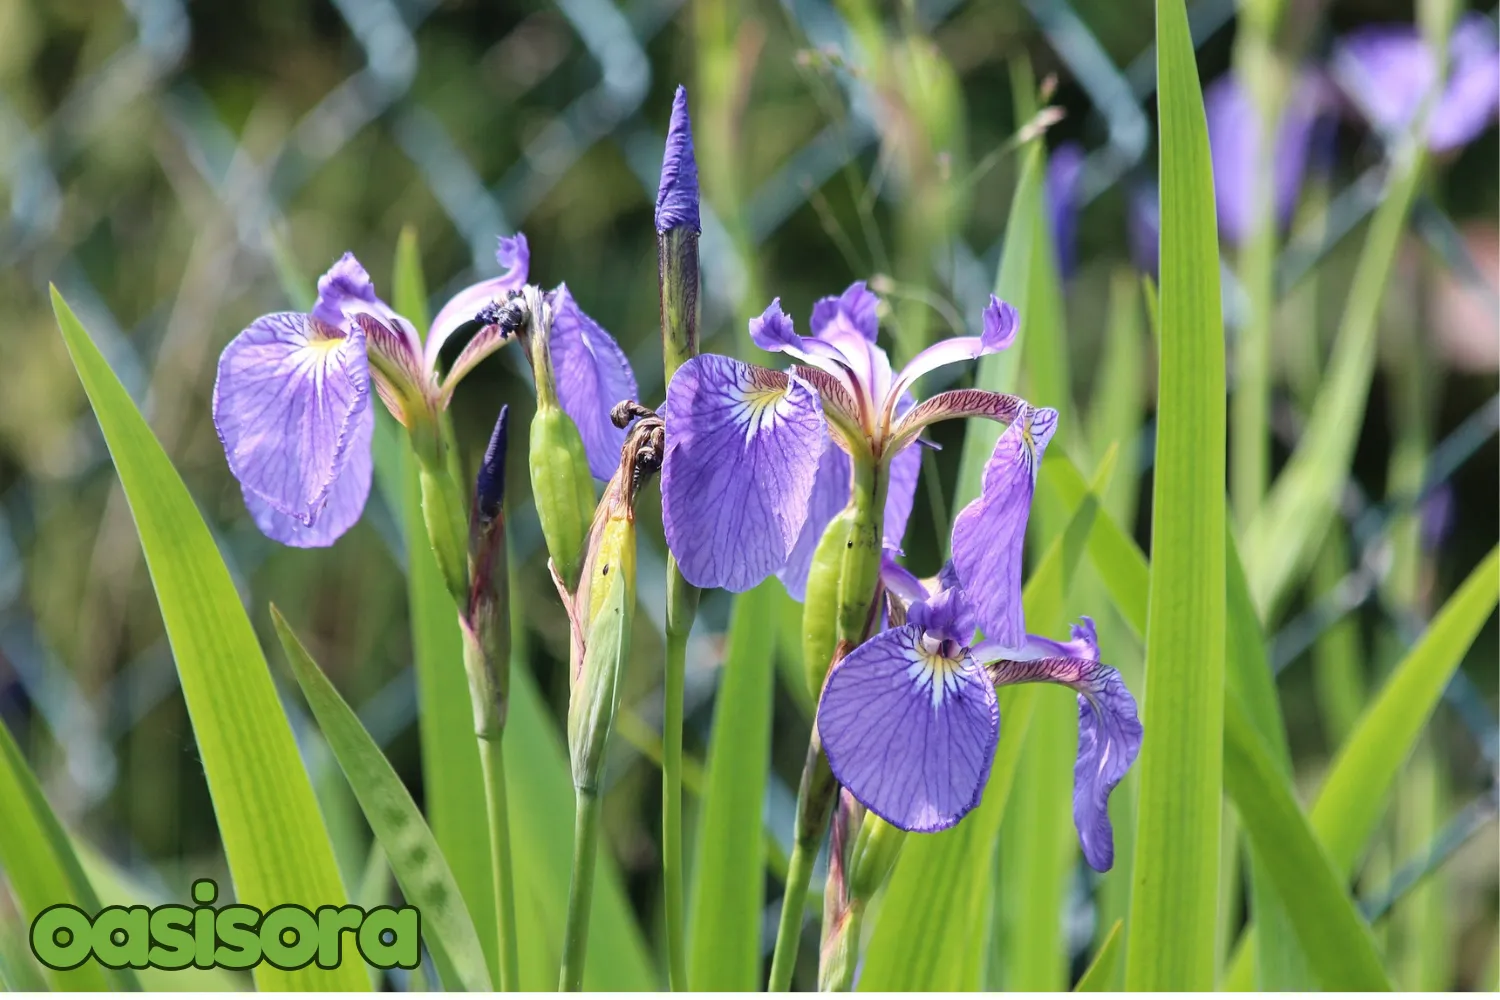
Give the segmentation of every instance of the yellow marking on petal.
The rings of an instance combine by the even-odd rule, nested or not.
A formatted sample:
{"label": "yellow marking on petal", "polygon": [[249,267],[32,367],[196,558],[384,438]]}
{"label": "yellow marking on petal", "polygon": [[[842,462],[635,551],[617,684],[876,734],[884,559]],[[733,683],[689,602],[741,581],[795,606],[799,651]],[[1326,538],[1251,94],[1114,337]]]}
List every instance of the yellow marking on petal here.
{"label": "yellow marking on petal", "polygon": [[765,425],[774,423],[776,416],[775,407],[787,397],[791,386],[766,386],[753,384],[740,389],[741,400],[737,408],[738,414],[746,425],[746,435],[747,439],[753,436]]}
{"label": "yellow marking on petal", "polygon": [[949,693],[956,693],[962,668],[962,659],[946,657],[923,648],[924,643],[918,643],[915,649],[918,661],[911,665],[908,674],[919,685],[928,688],[934,710],[938,709]]}

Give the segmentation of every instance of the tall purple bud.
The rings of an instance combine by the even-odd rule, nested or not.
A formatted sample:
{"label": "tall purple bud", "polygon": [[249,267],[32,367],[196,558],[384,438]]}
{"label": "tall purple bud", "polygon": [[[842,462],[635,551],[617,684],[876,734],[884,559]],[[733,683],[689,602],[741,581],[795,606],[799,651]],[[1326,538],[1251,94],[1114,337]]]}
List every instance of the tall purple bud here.
{"label": "tall purple bud", "polygon": [[701,232],[698,176],[685,88],[679,85],[675,93],[655,210],[655,221],[658,237],[662,324],[664,341],[665,376],[668,384],[679,365],[698,353],[698,303],[699,271],[698,240]]}
{"label": "tall purple bud", "polygon": [[469,567],[470,589],[467,609],[461,620],[477,733],[481,738],[498,739],[504,726],[508,693],[508,671],[510,651],[507,556],[503,502],[508,434],[508,407],[502,406],[476,481],[469,526]]}

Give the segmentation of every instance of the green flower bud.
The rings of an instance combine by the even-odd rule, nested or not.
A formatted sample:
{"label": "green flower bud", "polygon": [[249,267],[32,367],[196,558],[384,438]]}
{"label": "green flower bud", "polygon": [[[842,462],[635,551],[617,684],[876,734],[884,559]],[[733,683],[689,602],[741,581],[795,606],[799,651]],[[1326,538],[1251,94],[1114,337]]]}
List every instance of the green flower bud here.
{"label": "green flower bud", "polygon": [[619,701],[621,681],[628,657],[636,598],[636,534],[633,505],[640,485],[659,469],[663,450],[663,424],[653,415],[638,422],[624,445],[620,464],[594,514],[578,588],[571,598],[556,568],[554,574],[572,623],[568,736],[575,788],[582,792],[596,793],[608,739]]}
{"label": "green flower bud", "polygon": [[829,669],[837,639],[839,583],[845,549],[854,520],[852,512],[846,508],[830,522],[816,548],[808,575],[805,593],[802,630],[802,646],[807,685],[814,700],[818,699]]}
{"label": "green flower bud", "polygon": [[575,424],[555,402],[544,404],[540,399],[530,430],[529,468],[535,505],[545,541],[554,565],[570,592],[579,585],[579,570],[589,526],[589,514],[594,504],[594,490],[581,436]]}
{"label": "green flower bud", "polygon": [[906,832],[888,823],[873,813],[867,813],[857,835],[849,863],[848,889],[851,899],[868,901],[885,882],[894,868],[906,839]]}

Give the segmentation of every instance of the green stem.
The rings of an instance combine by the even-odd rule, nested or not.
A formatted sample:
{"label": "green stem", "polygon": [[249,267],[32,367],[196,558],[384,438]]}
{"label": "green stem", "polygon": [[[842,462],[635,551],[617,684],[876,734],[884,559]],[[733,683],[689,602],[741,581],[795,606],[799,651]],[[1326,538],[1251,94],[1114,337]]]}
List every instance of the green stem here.
{"label": "green stem", "polygon": [[790,858],[768,989],[771,993],[789,990],[799,948],[802,924],[813,866],[836,795],[837,785],[814,732],[800,782],[794,842]]}
{"label": "green stem", "polygon": [[864,907],[864,899],[852,896],[841,921],[834,930],[828,950],[824,954],[824,966],[819,985],[821,992],[846,992],[851,990],[858,963],[859,947]]}
{"label": "green stem", "polygon": [[597,849],[599,802],[597,791],[576,788],[574,854],[560,976],[559,991],[582,991],[583,976]]}
{"label": "green stem", "polygon": [[489,819],[491,859],[500,953],[500,988],[504,993],[520,990],[518,952],[515,917],[512,862],[509,833],[507,792],[503,760],[503,742],[497,737],[480,739],[481,759],[485,781]]}
{"label": "green stem", "polygon": [[662,770],[663,786],[662,829],[666,935],[667,940],[669,987],[674,992],[688,989],[686,967],[682,814],[682,745],[686,647],[696,609],[698,590],[687,583],[677,568],[675,558],[669,556]]}

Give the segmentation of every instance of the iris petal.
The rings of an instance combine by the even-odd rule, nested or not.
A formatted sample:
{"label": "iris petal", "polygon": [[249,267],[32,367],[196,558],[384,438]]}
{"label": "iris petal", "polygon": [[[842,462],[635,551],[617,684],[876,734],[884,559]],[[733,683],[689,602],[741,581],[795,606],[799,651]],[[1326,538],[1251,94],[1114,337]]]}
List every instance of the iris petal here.
{"label": "iris petal", "polygon": [[266,536],[285,545],[306,548],[330,546],[360,519],[370,491],[373,463],[371,449],[375,419],[374,407],[366,406],[357,418],[346,464],[330,490],[326,503],[310,525],[280,512],[249,488],[241,487],[246,505],[255,523]]}
{"label": "iris petal", "polygon": [[509,292],[517,290],[527,283],[530,260],[529,245],[523,233],[517,233],[511,237],[499,237],[496,255],[497,263],[506,271],[502,275],[476,283],[460,291],[444,305],[432,322],[425,347],[425,363],[429,370],[435,369],[444,343],[454,332],[472,322],[477,314],[487,305],[496,300],[503,300]]}
{"label": "iris petal", "polygon": [[614,425],[609,413],[619,401],[637,398],[637,384],[627,358],[616,342],[602,327],[579,308],[564,284],[548,297],[554,320],[549,344],[559,404],[579,429],[591,472],[597,479],[608,480],[618,468],[626,431]]}
{"label": "iris petal", "polygon": [[762,350],[785,353],[835,377],[854,400],[865,396],[855,379],[855,371],[850,362],[838,348],[819,339],[797,335],[792,320],[781,310],[779,296],[763,311],[762,316],[749,320],[749,331],[752,342]]}
{"label": "iris petal", "polygon": [[859,384],[864,386],[869,398],[877,402],[884,401],[892,386],[892,369],[887,354],[876,343],[878,332],[878,297],[868,290],[865,281],[855,281],[839,297],[826,297],[818,301],[813,308],[810,327],[813,338],[836,348],[849,363]]}
{"label": "iris petal", "polygon": [[1014,307],[992,294],[983,315],[983,336],[950,338],[932,345],[919,352],[902,370],[895,382],[894,391],[904,392],[921,376],[946,365],[974,359],[1006,349],[1012,344],[1019,330],[1019,316]]}
{"label": "iris petal", "polygon": [[1039,681],[1061,684],[1078,692],[1079,745],[1075,764],[1074,819],[1086,860],[1097,871],[1108,871],[1113,861],[1112,827],[1108,813],[1108,797],[1137,757],[1144,736],[1136,703],[1116,669],[1097,662],[1097,646],[1093,646],[1092,623],[1085,619],[1085,627],[1073,629],[1074,645],[1094,648],[1094,657],[1049,656],[1044,658],[1002,660],[987,667],[995,685]]}
{"label": "iris petal", "polygon": [[951,545],[955,568],[987,637],[1010,647],[1022,645],[1025,635],[1022,601],[1022,563],[1026,528],[1037,473],[1046,445],[1055,429],[1057,411],[1045,408],[1022,414],[1001,436],[985,467],[981,495],[964,508],[955,521]]}
{"label": "iris petal", "polygon": [[361,314],[373,316],[403,336],[402,352],[419,358],[422,345],[414,329],[396,322],[397,314],[377,296],[369,275],[352,253],[346,252],[318,281],[318,295],[311,312],[313,317],[328,326],[349,332],[357,316]]}
{"label": "iris petal", "polygon": [[1000,726],[998,700],[989,679],[968,656],[949,659],[926,650],[921,628],[907,625],[881,633],[852,652],[832,670],[822,693],[817,714],[818,732],[834,775],[864,806],[899,828],[917,833],[950,828],[979,803],[992,763]]}
{"label": "iris petal", "polygon": [[664,528],[669,546],[687,580],[696,586],[745,591],[783,567],[803,527],[825,438],[825,425],[815,392],[800,379],[717,355],[702,355],[685,363],[671,379],[664,406],[667,447],[661,478]]}
{"label": "iris petal", "polygon": [[790,596],[799,603],[805,599],[807,580],[816,548],[828,525],[849,502],[852,476],[850,455],[833,442],[825,428],[823,447],[809,501],[806,519],[785,565],[777,574]]}
{"label": "iris petal", "polygon": [[313,524],[350,457],[363,411],[369,408],[369,374],[363,333],[356,324],[347,336],[302,313],[276,313],[258,318],[226,347],[220,359],[213,397],[213,416],[230,468],[244,488],[257,494],[272,508],[307,525]]}

